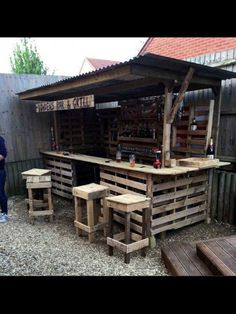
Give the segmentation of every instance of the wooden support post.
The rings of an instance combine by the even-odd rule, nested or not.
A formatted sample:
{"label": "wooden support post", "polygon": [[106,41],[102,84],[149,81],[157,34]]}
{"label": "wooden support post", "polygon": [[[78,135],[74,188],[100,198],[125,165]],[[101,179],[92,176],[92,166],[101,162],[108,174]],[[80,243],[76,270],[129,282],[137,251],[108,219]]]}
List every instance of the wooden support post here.
{"label": "wooden support post", "polygon": [[55,141],[56,145],[56,149],[59,149],[59,143],[58,128],[57,113],[55,110],[53,113],[54,130]]}
{"label": "wooden support post", "polygon": [[165,160],[169,160],[170,158],[170,144],[171,128],[171,124],[169,123],[167,123],[168,116],[169,116],[172,104],[172,91],[170,91],[168,86],[166,86],[165,89],[165,103],[164,110],[163,129],[163,142],[162,161],[162,167],[166,166],[165,165]]}
{"label": "wooden support post", "polygon": [[205,153],[206,151],[210,141],[210,139],[212,135],[212,129],[213,119],[214,109],[214,105],[215,101],[214,100],[210,100],[209,111],[208,121],[207,128],[206,142],[205,149]]}
{"label": "wooden support post", "polygon": [[214,87],[213,91],[216,96],[214,108],[213,121],[212,135],[215,148],[215,159],[218,154],[218,139],[220,123],[221,102],[222,98],[222,90],[221,86],[217,87]]}
{"label": "wooden support post", "polygon": [[170,113],[168,117],[168,123],[172,124],[174,120],[176,114],[184,97],[186,91],[188,87],[194,72],[194,68],[190,67],[190,68],[181,86],[180,90],[176,99],[174,103]]}

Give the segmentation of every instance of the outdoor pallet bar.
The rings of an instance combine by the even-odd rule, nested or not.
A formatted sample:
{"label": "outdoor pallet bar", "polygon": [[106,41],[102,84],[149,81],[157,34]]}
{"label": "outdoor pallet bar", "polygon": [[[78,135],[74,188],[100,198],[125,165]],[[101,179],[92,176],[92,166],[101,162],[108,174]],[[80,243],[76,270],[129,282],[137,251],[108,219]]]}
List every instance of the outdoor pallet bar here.
{"label": "outdoor pallet bar", "polygon": [[[209,173],[213,166],[187,167],[178,166],[171,168],[154,169],[151,165],[136,164],[135,167],[130,167],[128,162],[119,163],[106,158],[102,158],[80,154],[70,154],[65,157],[62,153],[50,152],[42,152],[47,167],[51,170],[53,183],[53,192],[61,196],[72,198],[72,176],[76,182],[77,179],[73,172],[78,161],[99,165],[100,171],[100,184],[104,185],[110,188],[111,194],[115,195],[124,194],[145,195],[151,198],[151,218],[149,227],[150,235],[154,235],[167,230],[175,229],[209,218],[210,202],[208,194],[209,186]],[[141,225],[142,219],[140,211],[131,214],[132,221],[131,226],[136,232],[141,233]],[[124,218],[117,213],[115,216],[116,221],[122,223]],[[221,162],[213,167],[218,167],[230,164],[226,162]]]}
{"label": "outdoor pallet bar", "polygon": [[[51,117],[51,129],[52,151],[42,151],[45,165],[52,173],[53,193],[72,200],[72,186],[94,182],[108,186],[112,195],[127,194],[145,195],[151,198],[151,216],[147,226],[150,236],[205,220],[210,221],[211,195],[213,169],[230,164],[215,159],[211,160],[205,158],[207,148],[212,137],[215,147],[215,154],[217,158],[217,143],[218,139],[221,99],[221,81],[236,77],[236,73],[189,62],[150,54],[145,54],[132,60],[107,67],[99,70],[19,93],[20,99],[41,101],[36,107],[37,112],[48,112]],[[189,101],[186,97],[186,92],[209,89],[209,100],[196,99]],[[131,214],[131,228],[138,233],[141,233],[141,214],[138,210]],[[153,162],[156,150],[161,148],[162,154],[162,169],[154,169]],[[119,100],[119,107],[109,109],[109,104],[105,104],[101,110],[95,104],[106,103]],[[115,162],[115,154],[119,143],[122,148],[122,162]],[[129,154],[136,155],[136,164],[132,168],[128,162]],[[113,217],[118,222],[123,223],[124,217],[118,211]]]}

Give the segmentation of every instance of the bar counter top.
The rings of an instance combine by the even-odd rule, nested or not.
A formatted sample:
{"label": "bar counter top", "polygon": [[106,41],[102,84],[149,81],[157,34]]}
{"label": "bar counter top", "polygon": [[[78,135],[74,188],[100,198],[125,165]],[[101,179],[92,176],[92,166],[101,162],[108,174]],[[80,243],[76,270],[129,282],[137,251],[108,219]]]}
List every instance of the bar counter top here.
{"label": "bar counter top", "polygon": [[109,167],[122,169],[156,175],[174,175],[183,174],[189,172],[198,171],[202,169],[218,168],[224,166],[231,164],[228,162],[219,162],[219,164],[215,166],[201,167],[194,167],[178,166],[171,168],[166,168],[156,169],[151,165],[140,164],[136,163],[134,167],[130,167],[129,162],[124,161],[118,162],[109,158],[105,158],[92,156],[81,154],[74,154],[70,153],[65,155],[63,152],[45,151],[41,151],[41,155],[42,154],[49,156],[61,158],[78,161],[82,161],[100,165]]}

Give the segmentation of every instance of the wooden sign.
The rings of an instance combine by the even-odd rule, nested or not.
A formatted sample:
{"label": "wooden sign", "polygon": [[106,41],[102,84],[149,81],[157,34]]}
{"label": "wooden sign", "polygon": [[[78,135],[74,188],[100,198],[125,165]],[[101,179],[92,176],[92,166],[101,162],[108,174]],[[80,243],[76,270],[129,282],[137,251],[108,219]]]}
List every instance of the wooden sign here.
{"label": "wooden sign", "polygon": [[86,108],[94,107],[95,106],[94,101],[94,95],[88,95],[86,96],[76,97],[72,98],[54,101],[40,103],[36,104],[36,112],[44,112],[53,111],[68,110]]}

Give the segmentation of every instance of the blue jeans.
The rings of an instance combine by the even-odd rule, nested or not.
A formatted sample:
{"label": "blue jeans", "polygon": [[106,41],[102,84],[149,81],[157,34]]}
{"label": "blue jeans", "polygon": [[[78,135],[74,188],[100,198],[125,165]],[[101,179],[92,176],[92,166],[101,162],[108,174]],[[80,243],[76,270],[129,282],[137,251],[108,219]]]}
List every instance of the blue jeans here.
{"label": "blue jeans", "polygon": [[6,178],[6,171],[4,170],[0,170],[0,205],[2,213],[8,214],[6,213],[8,213],[7,202],[7,197],[5,193],[5,189],[4,189]]}

